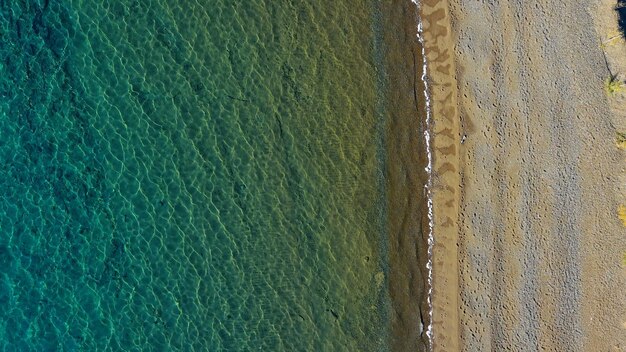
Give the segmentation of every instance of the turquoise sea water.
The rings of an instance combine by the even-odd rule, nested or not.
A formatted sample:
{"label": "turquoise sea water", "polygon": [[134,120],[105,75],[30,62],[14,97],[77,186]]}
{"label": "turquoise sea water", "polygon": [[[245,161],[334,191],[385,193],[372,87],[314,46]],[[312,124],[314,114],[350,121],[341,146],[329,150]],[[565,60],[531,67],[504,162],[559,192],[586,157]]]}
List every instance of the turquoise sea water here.
{"label": "turquoise sea water", "polygon": [[321,1],[271,0],[251,2],[220,0],[14,0],[0,3],[0,350],[69,351],[123,350],[270,351],[387,351],[389,327],[383,167],[380,65],[377,61],[377,2],[361,0]]}

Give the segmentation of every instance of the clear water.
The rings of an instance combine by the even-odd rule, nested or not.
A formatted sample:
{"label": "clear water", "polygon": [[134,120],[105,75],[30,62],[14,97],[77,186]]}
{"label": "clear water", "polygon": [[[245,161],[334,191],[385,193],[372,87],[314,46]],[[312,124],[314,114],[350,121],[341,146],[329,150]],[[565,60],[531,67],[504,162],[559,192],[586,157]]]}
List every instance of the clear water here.
{"label": "clear water", "polygon": [[370,351],[387,349],[389,299],[386,286],[384,191],[382,187],[380,82],[376,60],[376,7],[373,1],[354,0],[328,1],[266,0],[247,2],[220,0],[17,0],[0,2],[0,302],[0,350],[71,351],[121,350],[270,351]]}

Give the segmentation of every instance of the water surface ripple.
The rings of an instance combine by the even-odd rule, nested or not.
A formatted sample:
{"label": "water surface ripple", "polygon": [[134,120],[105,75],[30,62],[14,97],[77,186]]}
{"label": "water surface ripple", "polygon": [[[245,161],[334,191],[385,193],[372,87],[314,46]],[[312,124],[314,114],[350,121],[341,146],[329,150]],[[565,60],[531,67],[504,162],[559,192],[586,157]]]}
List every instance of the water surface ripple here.
{"label": "water surface ripple", "polygon": [[384,220],[381,209],[381,165],[375,141],[380,139],[376,64],[373,52],[373,2],[351,0],[310,2],[278,0],[242,3],[223,0],[174,1],[160,0],[77,1],[76,0],[0,2],[0,184],[0,350],[56,350],[339,351],[386,350],[388,296],[382,250]]}

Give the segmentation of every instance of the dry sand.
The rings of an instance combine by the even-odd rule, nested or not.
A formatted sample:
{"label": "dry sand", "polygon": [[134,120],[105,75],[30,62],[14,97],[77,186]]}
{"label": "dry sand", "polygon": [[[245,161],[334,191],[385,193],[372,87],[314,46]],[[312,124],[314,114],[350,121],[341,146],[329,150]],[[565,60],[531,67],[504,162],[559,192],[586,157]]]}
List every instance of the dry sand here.
{"label": "dry sand", "polygon": [[[626,351],[626,272],[621,263],[626,247],[626,231],[617,218],[616,208],[625,201],[625,153],[615,147],[615,132],[626,125],[626,99],[620,97],[606,98],[602,81],[609,75],[600,44],[604,26],[616,27],[615,2],[600,0],[442,0],[421,0],[433,103],[435,167],[435,226],[433,318],[435,351]],[[626,46],[607,57],[614,70],[626,73]]]}

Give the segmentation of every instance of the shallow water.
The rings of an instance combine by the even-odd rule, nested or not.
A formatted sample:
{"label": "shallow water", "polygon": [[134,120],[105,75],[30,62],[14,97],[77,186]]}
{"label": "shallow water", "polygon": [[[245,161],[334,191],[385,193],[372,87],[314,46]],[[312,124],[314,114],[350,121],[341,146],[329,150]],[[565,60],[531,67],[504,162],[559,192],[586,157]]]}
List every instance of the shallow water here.
{"label": "shallow water", "polygon": [[383,151],[383,109],[375,1],[257,1],[242,5],[226,0],[170,1],[44,1],[1,2],[0,19],[0,163],[0,327],[0,348],[11,350],[50,350],[367,351],[388,349],[389,303],[387,276]]}

